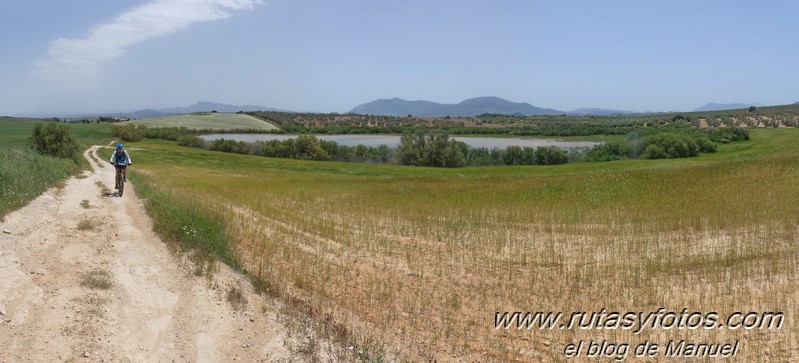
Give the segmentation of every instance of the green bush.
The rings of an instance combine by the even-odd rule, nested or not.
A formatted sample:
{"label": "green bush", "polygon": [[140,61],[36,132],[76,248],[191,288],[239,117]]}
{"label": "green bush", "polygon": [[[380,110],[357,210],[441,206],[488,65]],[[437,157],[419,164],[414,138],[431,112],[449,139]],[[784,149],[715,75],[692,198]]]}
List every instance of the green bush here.
{"label": "green bush", "polygon": [[307,135],[301,135],[294,140],[292,157],[297,159],[312,160],[330,160],[330,156],[319,144],[318,140],[315,136]]}
{"label": "green bush", "polygon": [[711,141],[723,143],[726,143],[734,141],[742,141],[749,140],[749,134],[748,130],[735,126],[736,127],[719,128],[708,131],[708,137]]}
{"label": "green bush", "polygon": [[112,135],[123,141],[132,142],[141,141],[143,138],[142,132],[146,132],[146,126],[138,126],[131,124],[125,125],[114,125],[112,128]]}
{"label": "green bush", "polygon": [[428,166],[441,167],[457,167],[465,165],[465,151],[469,148],[463,143],[450,139],[448,134],[443,131],[429,132],[431,131],[419,131],[415,133],[405,132],[400,140],[400,145],[396,151],[401,164],[406,165]]}
{"label": "green bush", "polygon": [[640,158],[649,159],[661,159],[669,157],[664,148],[657,144],[648,144],[642,153]]}
{"label": "green bush", "polygon": [[592,162],[599,162],[616,160],[628,157],[631,151],[630,143],[626,141],[621,141],[617,142],[613,142],[596,145],[587,152],[585,160]]}
{"label": "green bush", "polygon": [[164,128],[160,127],[156,128],[148,128],[144,126],[140,126],[138,129],[141,136],[149,138],[156,138],[173,141],[177,141],[182,135],[193,135],[193,133],[188,129],[184,127],[180,128],[176,128],[172,127],[168,128]]}
{"label": "green bush", "polygon": [[218,139],[211,142],[210,146],[210,150],[216,151],[233,152],[231,153],[247,154],[249,151],[249,144],[245,142],[225,139]]}
{"label": "green bush", "polygon": [[536,164],[541,165],[552,165],[563,164],[568,162],[568,154],[563,150],[555,146],[549,146],[547,147],[537,147],[535,153]]}
{"label": "green bush", "polygon": [[206,141],[200,137],[195,135],[185,135],[177,138],[177,143],[182,146],[193,147],[205,147]]}
{"label": "green bush", "polygon": [[640,157],[653,159],[660,158],[680,158],[697,156],[699,152],[699,146],[695,140],[686,135],[666,132],[648,136],[643,140],[644,150]]}
{"label": "green bush", "polygon": [[55,123],[50,123],[46,124],[38,123],[34,127],[31,137],[28,140],[29,144],[40,154],[66,159],[71,159],[77,163],[80,159],[80,152],[82,148],[78,142],[70,134],[70,130],[68,126]]}

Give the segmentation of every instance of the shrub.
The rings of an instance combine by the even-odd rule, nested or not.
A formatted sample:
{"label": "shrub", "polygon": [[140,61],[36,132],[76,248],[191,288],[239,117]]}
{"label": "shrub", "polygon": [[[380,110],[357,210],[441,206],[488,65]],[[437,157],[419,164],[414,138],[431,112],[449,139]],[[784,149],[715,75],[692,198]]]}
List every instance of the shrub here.
{"label": "shrub", "polygon": [[171,127],[169,128],[148,128],[144,126],[139,126],[138,130],[141,136],[149,138],[156,138],[173,141],[177,141],[181,135],[186,135],[191,134],[191,130],[184,127],[178,128]]}
{"label": "shrub", "polygon": [[505,151],[503,156],[503,160],[506,165],[521,165],[523,162],[523,151],[522,146],[512,145],[507,147]]}
{"label": "shrub", "polygon": [[193,147],[203,147],[206,145],[206,141],[200,137],[195,135],[185,135],[177,138],[177,143],[182,146]]}
{"label": "shrub", "polygon": [[133,142],[140,141],[143,139],[142,133],[139,131],[144,131],[147,129],[143,126],[141,126],[141,130],[135,125],[131,124],[125,125],[114,125],[112,128],[112,135],[123,141],[129,142]]}
{"label": "shrub", "polygon": [[81,145],[70,134],[70,130],[68,126],[55,123],[43,124],[38,122],[34,127],[31,137],[28,140],[29,144],[39,153],[43,155],[47,155],[65,159],[70,159],[76,162],[80,161],[80,155]]}
{"label": "shrub", "polygon": [[330,160],[330,155],[319,144],[318,140],[315,136],[307,135],[301,135],[295,139],[293,145],[293,151],[291,157],[298,159],[315,160]]}
{"label": "shrub", "polygon": [[640,158],[649,159],[659,159],[668,158],[668,154],[666,152],[664,148],[656,144],[648,144],[642,153]]}
{"label": "shrub", "polygon": [[708,137],[704,136],[700,136],[695,138],[695,140],[699,148],[699,152],[716,152],[717,150],[717,144],[709,139]]}
{"label": "shrub", "polygon": [[677,114],[671,118],[671,121],[675,122],[676,121],[689,121],[690,123],[690,118],[685,116],[681,114]]}
{"label": "shrub", "polygon": [[237,141],[225,139],[218,139],[211,142],[210,150],[236,153],[245,154],[249,152],[249,145],[245,142]]}
{"label": "shrub", "polygon": [[429,132],[431,131],[419,131],[415,133],[405,132],[400,140],[400,145],[397,150],[397,154],[401,164],[408,165],[430,166],[441,167],[456,167],[465,165],[465,156],[468,151],[468,147],[463,143],[450,139],[448,134],[443,131]]}
{"label": "shrub", "polygon": [[424,138],[407,131],[400,137],[400,144],[397,150],[401,165],[420,165],[420,161],[424,142]]}
{"label": "shrub", "polygon": [[630,143],[625,141],[620,142],[616,142],[600,144],[593,147],[586,153],[586,161],[597,162],[617,160],[628,156],[631,152]]}
{"label": "shrub", "polygon": [[563,150],[555,146],[549,146],[547,147],[537,147],[535,153],[536,164],[541,165],[552,165],[563,164],[568,162],[568,154]]}
{"label": "shrub", "polygon": [[[699,146],[693,139],[685,135],[673,133],[666,132],[648,136],[643,140],[644,150],[641,155],[642,158],[679,158],[697,156],[699,152]],[[652,147],[654,145],[658,147]]]}

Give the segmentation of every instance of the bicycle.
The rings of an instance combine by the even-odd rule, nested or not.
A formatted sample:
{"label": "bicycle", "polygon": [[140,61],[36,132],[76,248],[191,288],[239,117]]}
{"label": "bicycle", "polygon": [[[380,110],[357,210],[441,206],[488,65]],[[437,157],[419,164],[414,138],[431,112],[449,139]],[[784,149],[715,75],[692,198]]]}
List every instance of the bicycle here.
{"label": "bicycle", "polygon": [[115,184],[118,191],[118,196],[121,197],[124,191],[124,187],[126,180],[124,173],[124,169],[123,166],[126,167],[131,164],[115,164],[111,163],[116,167],[116,179]]}

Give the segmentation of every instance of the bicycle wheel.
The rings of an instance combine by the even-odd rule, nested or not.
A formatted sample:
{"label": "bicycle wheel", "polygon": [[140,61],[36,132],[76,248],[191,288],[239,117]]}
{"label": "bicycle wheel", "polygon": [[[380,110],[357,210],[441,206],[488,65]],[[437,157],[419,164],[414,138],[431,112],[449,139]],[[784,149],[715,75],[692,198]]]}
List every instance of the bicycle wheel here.
{"label": "bicycle wheel", "polygon": [[118,174],[117,178],[119,182],[119,185],[118,194],[120,198],[123,194],[125,182],[124,184],[124,176],[121,170]]}

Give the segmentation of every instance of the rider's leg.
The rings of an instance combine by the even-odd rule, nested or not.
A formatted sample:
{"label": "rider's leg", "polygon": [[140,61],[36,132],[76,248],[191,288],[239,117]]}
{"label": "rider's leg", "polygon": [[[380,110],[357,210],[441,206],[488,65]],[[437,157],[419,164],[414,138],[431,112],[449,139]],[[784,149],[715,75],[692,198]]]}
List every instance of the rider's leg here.
{"label": "rider's leg", "polygon": [[126,175],[127,169],[125,168],[122,170],[123,172],[124,181],[126,181]]}
{"label": "rider's leg", "polygon": [[115,166],[116,171],[115,174],[115,189],[119,189],[119,185],[120,179],[119,181],[119,176],[118,169],[119,171],[119,166]]}

